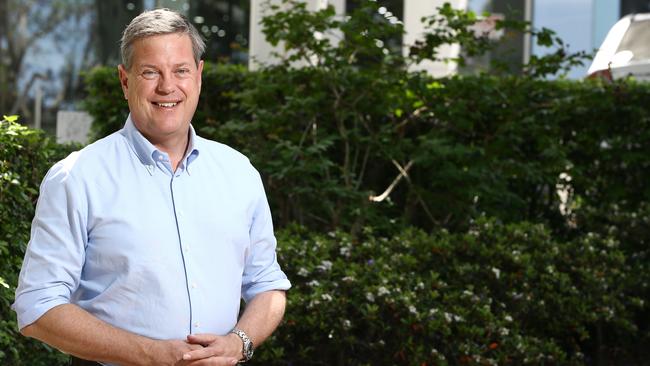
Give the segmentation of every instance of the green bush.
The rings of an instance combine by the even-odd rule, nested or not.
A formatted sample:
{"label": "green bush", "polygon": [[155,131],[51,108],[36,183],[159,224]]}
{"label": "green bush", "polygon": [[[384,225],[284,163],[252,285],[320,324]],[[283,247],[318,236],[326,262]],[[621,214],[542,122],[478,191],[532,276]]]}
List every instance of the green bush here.
{"label": "green bush", "polygon": [[[544,221],[557,232],[601,230],[612,212],[632,213],[650,198],[647,186],[650,150],[648,146],[650,87],[646,84],[624,81],[608,84],[591,81],[548,81],[516,77],[471,76],[436,79],[414,73],[403,79],[375,78],[370,71],[339,70],[334,73],[322,70],[270,68],[254,73],[235,68],[207,64],[203,93],[194,123],[200,134],[229,144],[246,153],[263,174],[278,225],[283,226],[295,221],[317,229],[325,224],[329,229],[388,225],[387,220],[429,228],[465,229],[472,218],[485,215],[508,221]],[[384,203],[369,202],[368,197],[383,192],[399,173],[393,162],[406,166],[409,161],[413,162],[408,179],[403,179]],[[99,78],[115,76],[98,69],[87,81],[91,90],[103,90]],[[556,186],[565,184],[571,193],[563,216]],[[105,116],[115,114],[109,109],[91,110],[99,125]],[[90,93],[89,104],[100,105],[107,95]]]}
{"label": "green bush", "polygon": [[359,239],[338,231],[320,235],[297,227],[278,233],[278,256],[294,286],[288,294],[288,309],[283,326],[257,354],[259,364],[290,365],[384,365],[388,364],[423,365],[504,365],[575,364],[594,363],[594,348],[598,341],[591,330],[597,326],[608,327],[622,337],[600,345],[602,350],[615,354],[618,361],[635,362],[630,354],[617,353],[635,331],[634,317],[628,306],[631,302],[639,306],[643,299],[626,298],[624,286],[630,276],[620,244],[614,238],[593,234],[567,242],[557,241],[543,225],[526,223],[502,224],[495,220],[482,219],[472,224],[468,232],[453,234],[443,230],[429,234],[411,228],[386,238],[366,229]]}
{"label": "green bush", "polygon": [[30,227],[38,194],[39,185],[49,166],[69,153],[73,147],[59,145],[39,131],[27,128],[15,122],[16,116],[9,116],[0,121],[0,365],[65,365],[67,358],[57,351],[39,342],[28,339],[20,335],[18,331],[15,314],[10,308],[13,299],[18,277],[24,254],[29,239]]}

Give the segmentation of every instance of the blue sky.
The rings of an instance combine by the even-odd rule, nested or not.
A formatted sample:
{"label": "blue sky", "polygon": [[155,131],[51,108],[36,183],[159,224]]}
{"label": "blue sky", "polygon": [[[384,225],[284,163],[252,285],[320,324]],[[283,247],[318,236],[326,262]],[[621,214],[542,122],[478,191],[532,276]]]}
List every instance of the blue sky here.
{"label": "blue sky", "polygon": [[[562,40],[569,45],[569,49],[574,52],[582,50],[591,51],[593,42],[592,37],[592,0],[543,0],[541,1],[535,1],[533,12],[533,24],[538,28],[545,27],[556,31]],[[584,65],[583,67],[572,70],[568,77],[579,78],[585,75],[589,65]],[[533,44],[533,53],[537,54],[544,53],[542,49]]]}

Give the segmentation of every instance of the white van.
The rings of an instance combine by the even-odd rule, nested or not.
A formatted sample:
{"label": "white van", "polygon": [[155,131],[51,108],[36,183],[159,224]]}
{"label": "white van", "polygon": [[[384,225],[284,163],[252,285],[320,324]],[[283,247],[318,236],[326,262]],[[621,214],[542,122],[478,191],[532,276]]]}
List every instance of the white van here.
{"label": "white van", "polygon": [[630,76],[637,80],[644,81],[650,81],[650,13],[628,15],[622,18],[611,28],[596,55],[588,71],[589,77],[602,77],[609,80],[623,78]]}

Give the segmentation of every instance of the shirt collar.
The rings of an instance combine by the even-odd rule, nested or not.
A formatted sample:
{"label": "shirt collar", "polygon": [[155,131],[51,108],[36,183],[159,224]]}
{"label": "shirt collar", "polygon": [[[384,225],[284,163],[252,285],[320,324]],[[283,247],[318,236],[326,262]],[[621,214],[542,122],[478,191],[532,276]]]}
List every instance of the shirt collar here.
{"label": "shirt collar", "polygon": [[[146,139],[136,127],[131,118],[130,113],[123,128],[120,132],[127,140],[134,150],[137,156],[142,163],[148,167],[150,172],[155,165],[155,157],[162,152],[153,145],[150,141]],[[189,133],[189,142],[187,151],[181,163],[184,164],[185,169],[189,174],[189,165],[199,156],[198,140],[194,128],[190,124]]]}

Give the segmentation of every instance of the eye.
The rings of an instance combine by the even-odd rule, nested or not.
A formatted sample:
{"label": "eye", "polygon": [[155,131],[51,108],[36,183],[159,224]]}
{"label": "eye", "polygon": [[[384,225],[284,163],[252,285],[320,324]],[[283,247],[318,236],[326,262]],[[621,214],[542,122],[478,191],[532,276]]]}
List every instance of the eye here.
{"label": "eye", "polygon": [[142,75],[142,77],[148,80],[151,80],[156,78],[159,74],[157,71],[153,70],[144,70],[141,75]]}
{"label": "eye", "polygon": [[182,76],[180,77],[188,76],[190,74],[190,70],[187,68],[180,68],[175,71],[177,75]]}

